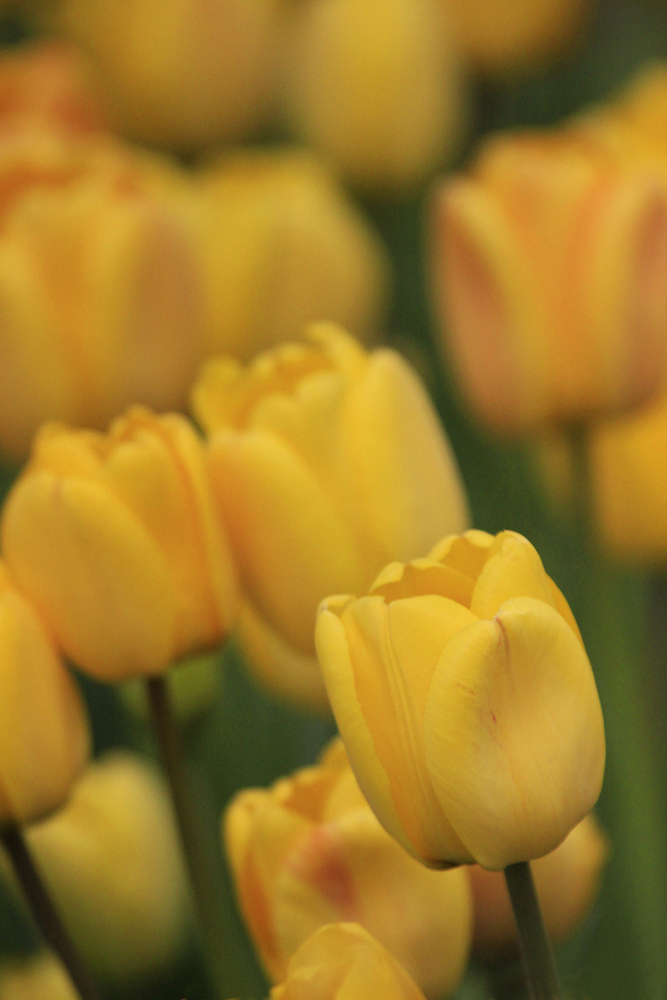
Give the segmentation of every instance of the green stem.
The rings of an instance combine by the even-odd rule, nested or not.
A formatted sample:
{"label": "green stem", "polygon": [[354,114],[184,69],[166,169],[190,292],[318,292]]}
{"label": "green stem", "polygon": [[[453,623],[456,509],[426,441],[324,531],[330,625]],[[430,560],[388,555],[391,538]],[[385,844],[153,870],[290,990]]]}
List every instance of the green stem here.
{"label": "green stem", "polygon": [[221,997],[220,985],[226,978],[223,952],[225,937],[225,922],[220,903],[215,893],[215,875],[211,870],[210,858],[203,845],[203,841],[192,803],[180,738],[174,718],[166,678],[162,676],[148,679],[147,686],[153,726],[159,748],[161,762],[168,779],[182,846],[191,883],[201,939],[209,973],[214,985],[214,996]]}
{"label": "green stem", "polygon": [[11,860],[14,870],[28,902],[37,925],[45,941],[60,958],[82,1000],[100,1000],[101,994],[78,954],[49,895],[39,872],[35,864],[19,827],[15,824],[9,824],[0,829],[0,838]]}
{"label": "green stem", "polygon": [[529,862],[519,862],[506,867],[504,872],[514,913],[527,978],[533,1000],[560,1000],[561,995],[554,956],[544,924],[534,884]]}

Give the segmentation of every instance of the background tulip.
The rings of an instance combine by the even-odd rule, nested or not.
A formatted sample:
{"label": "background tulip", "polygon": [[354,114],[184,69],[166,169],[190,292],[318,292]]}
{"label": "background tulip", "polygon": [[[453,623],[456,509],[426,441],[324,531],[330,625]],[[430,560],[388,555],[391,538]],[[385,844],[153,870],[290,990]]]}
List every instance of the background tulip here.
{"label": "background tulip", "polygon": [[100,679],[113,680],[164,671],[174,659],[218,645],[234,623],[237,583],[227,544],[213,511],[201,443],[186,419],[176,414],[159,417],[137,407],[113,424],[107,435],[47,425],[37,437],[31,461],[7,499],[0,528],[5,555],[23,590],[28,593],[64,650],[78,665]]}
{"label": "background tulip", "polygon": [[[262,629],[275,629],[284,645],[294,647],[299,657],[314,657],[313,631],[317,606],[325,593],[366,587],[387,558],[410,557],[432,544],[443,532],[466,523],[465,502],[451,450],[420,382],[398,353],[385,349],[367,354],[356,341],[335,326],[313,327],[308,345],[287,345],[257,358],[246,370],[230,359],[213,360],[205,369],[192,395],[196,416],[208,433],[211,477],[221,516],[228,528],[246,594]],[[281,689],[278,665],[262,670]],[[254,648],[270,652],[270,644],[260,639]],[[252,629],[252,618],[246,615],[245,630]]]}
{"label": "background tulip", "polygon": [[561,136],[513,136],[489,142],[470,177],[446,181],[436,199],[434,225],[435,256],[433,280],[446,347],[468,405],[482,422],[501,432],[522,433],[556,422],[572,422],[637,406],[656,393],[665,377],[667,314],[667,190],[654,169],[623,166],[582,137],[564,132]]}
{"label": "background tulip", "polygon": [[423,1000],[423,995],[405,971],[387,951],[361,927],[352,923],[330,924],[318,930],[300,947],[290,961],[285,983],[272,988],[270,1000],[366,1000],[370,997],[381,997],[385,1000]]}
{"label": "background tulip", "polygon": [[57,959],[49,953],[41,953],[29,959],[17,960],[3,960],[0,964],[0,1000],[79,1000],[78,994],[75,990],[64,968]]}
{"label": "background tulip", "polygon": [[[602,873],[610,852],[609,841],[591,813],[574,828],[556,850],[533,862],[532,870],[543,916],[550,939],[555,943],[562,942],[574,932],[590,911],[598,895]],[[474,948],[479,955],[488,959],[498,958],[519,948],[515,922],[505,880],[501,873],[488,871],[477,866],[471,866],[468,870],[473,895],[475,912],[474,933]]]}
{"label": "background tulip", "polygon": [[16,588],[4,565],[0,563],[0,747],[0,825],[8,822],[23,823],[40,818],[61,805],[88,757],[90,738],[85,708],[74,681],[59,657],[49,634],[33,608]]}
{"label": "background tulip", "polygon": [[549,853],[593,807],[601,789],[605,752],[602,714],[593,676],[577,627],[565,600],[545,572],[536,551],[524,537],[508,531],[494,536],[475,531],[444,539],[427,558],[407,565],[393,563],[380,574],[366,598],[334,597],[322,602],[317,623],[317,649],[332,707],[359,784],[382,824],[408,851],[431,866],[474,861],[494,870]]}
{"label": "background tulip", "polygon": [[318,927],[339,920],[354,920],[371,932],[407,970],[427,996],[436,1000],[449,994],[461,979],[468,956],[472,915],[467,873],[461,868],[446,872],[431,872],[407,855],[381,826],[361,794],[340,739],[331,744],[318,767],[307,768],[277,782],[271,789],[242,791],[229,806],[224,821],[225,837],[242,911],[266,969],[274,982],[284,978],[290,956]]}
{"label": "background tulip", "polygon": [[26,839],[51,894],[82,958],[97,976],[110,983],[138,979],[176,960],[183,950],[191,928],[190,897],[167,788],[159,774],[139,757],[126,751],[114,751],[92,764],[74,787],[70,801],[58,813],[26,830]]}

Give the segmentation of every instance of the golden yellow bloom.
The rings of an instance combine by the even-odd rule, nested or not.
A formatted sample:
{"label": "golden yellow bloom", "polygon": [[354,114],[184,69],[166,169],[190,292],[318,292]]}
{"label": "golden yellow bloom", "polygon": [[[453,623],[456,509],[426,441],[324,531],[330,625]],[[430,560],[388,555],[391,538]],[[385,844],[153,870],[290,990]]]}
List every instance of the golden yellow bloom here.
{"label": "golden yellow bloom", "polygon": [[339,923],[325,926],[312,935],[297,951],[290,961],[286,982],[273,988],[269,1000],[369,1000],[374,997],[383,1000],[424,1000],[423,994],[396,960],[369,934],[359,925],[352,923]]}
{"label": "golden yellow bloom", "polygon": [[49,952],[42,952],[27,959],[3,959],[0,963],[0,1000],[81,1000],[62,964]]}
{"label": "golden yellow bloom", "polygon": [[4,565],[0,563],[0,755],[0,824],[10,821],[22,823],[41,817],[61,805],[88,757],[90,738],[85,708],[75,683],[60,659],[49,635],[34,610],[14,586]]}
{"label": "golden yellow bloom", "polygon": [[618,159],[575,131],[549,136],[509,136],[488,143],[471,176],[444,182],[435,207],[433,279],[447,348],[468,404],[480,420],[503,432],[522,433],[556,422],[581,420],[598,413],[623,411],[647,401],[661,385],[667,363],[667,189],[654,170],[618,163]]}
{"label": "golden yellow bloom", "polygon": [[368,188],[399,189],[416,184],[459,143],[466,117],[467,103],[457,46],[444,6],[431,0],[314,0],[296,7],[288,48],[284,58],[285,102],[289,119],[300,135],[333,159],[354,182]]}
{"label": "golden yellow bloom", "polygon": [[539,857],[554,849],[595,804],[602,784],[605,750],[602,714],[592,671],[567,601],[547,575],[533,546],[520,535],[505,531],[495,536],[473,531],[443,539],[427,557],[405,565],[394,562],[379,575],[366,598],[332,597],[322,603],[317,622],[317,649],[332,707],[359,784],[384,827],[411,853],[431,866],[474,861],[496,871],[518,861]]}
{"label": "golden yellow bloom", "polygon": [[304,769],[264,790],[256,789],[240,792],[228,808],[224,823],[225,839],[243,914],[268,974],[274,982],[284,979],[291,954],[320,926],[340,920],[352,920],[364,926],[397,959],[432,1000],[448,995],[456,986],[466,966],[470,944],[472,909],[467,873],[462,867],[446,872],[431,872],[408,855],[383,829],[366,802],[350,768],[342,742],[337,738],[328,748],[318,766]]}
{"label": "golden yellow bloom", "polygon": [[[253,611],[242,616],[245,631],[260,632],[253,649],[271,655],[271,631],[277,633],[284,660],[292,647],[298,657],[314,658],[314,626],[318,602],[328,593],[366,588],[380,568],[391,558],[413,558],[449,530],[460,530],[466,523],[465,500],[451,450],[421,383],[403,359],[387,348],[367,354],[353,338],[329,324],[311,328],[309,344],[290,344],[260,356],[245,370],[230,358],[210,361],[194,391],[194,410],[210,437],[210,466],[214,490],[236,554],[242,582]],[[281,691],[282,687],[279,663],[268,663],[262,673]],[[324,700],[320,684],[311,693]],[[305,682],[312,689],[313,670]]]}
{"label": "golden yellow bloom", "polygon": [[243,138],[264,116],[273,78],[274,47],[280,23],[280,0],[130,0],[121,4],[114,0],[97,0],[93,6],[85,0],[65,0],[57,6],[54,27],[81,46],[90,58],[114,104],[120,126],[137,139],[181,149],[196,149],[214,140]]}
{"label": "golden yellow bloom", "polygon": [[[609,856],[609,842],[592,813],[574,827],[557,849],[532,863],[532,870],[543,916],[550,939],[555,943],[563,941],[573,933],[590,911],[596,899],[603,870]],[[491,959],[512,951],[517,951],[519,946],[512,908],[505,880],[502,874],[473,866],[468,869],[475,907],[474,949],[481,957]]]}
{"label": "golden yellow bloom", "polygon": [[237,597],[235,575],[226,540],[213,511],[201,442],[185,418],[174,414],[158,417],[141,408],[132,408],[103,435],[92,431],[74,431],[59,425],[46,425],[37,436],[31,461],[7,498],[0,530],[6,559],[22,589],[28,594],[69,658],[98,679],[113,680],[164,671],[174,659],[218,645],[234,623]]}
{"label": "golden yellow bloom", "polygon": [[185,945],[191,925],[188,885],[168,791],[160,774],[137,756],[126,751],[115,751],[94,762],[74,787],[70,801],[58,813],[26,830],[26,839],[53,898],[84,961],[102,979],[113,982],[135,980],[174,960]]}
{"label": "golden yellow bloom", "polygon": [[583,26],[592,7],[590,0],[437,0],[451,15],[459,32],[459,41],[463,51],[476,68],[491,76],[521,73],[550,61],[569,45]]}
{"label": "golden yellow bloom", "polygon": [[208,351],[229,353],[246,360],[259,351],[299,336],[305,324],[325,318],[341,323],[360,336],[376,330],[386,306],[390,270],[381,241],[346,196],[333,173],[310,153],[288,149],[238,152],[224,157],[197,174],[194,186],[199,241],[208,305]]}

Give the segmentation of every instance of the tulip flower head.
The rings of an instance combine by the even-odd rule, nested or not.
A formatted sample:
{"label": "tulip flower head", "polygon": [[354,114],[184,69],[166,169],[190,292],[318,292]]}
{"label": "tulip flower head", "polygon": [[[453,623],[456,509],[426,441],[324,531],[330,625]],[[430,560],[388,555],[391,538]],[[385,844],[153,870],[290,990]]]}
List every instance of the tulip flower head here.
{"label": "tulip flower head", "polygon": [[353,338],[335,326],[325,324],[311,328],[308,344],[290,344],[260,356],[245,370],[232,359],[217,359],[209,363],[194,391],[194,411],[210,437],[209,460],[214,493],[231,539],[251,613],[245,616],[245,628],[263,630],[254,648],[271,652],[267,632],[276,634],[287,658],[289,648],[312,661],[315,655],[313,635],[318,602],[328,593],[359,590],[368,586],[383,564],[393,558],[413,558],[449,530],[459,530],[466,524],[466,503],[452,453],[423,387],[411,369],[396,352],[385,349],[367,353]]}
{"label": "tulip flower head", "polygon": [[47,424],[37,436],[31,461],[9,495],[0,529],[6,558],[24,592],[29,595],[67,655],[82,668],[101,680],[119,680],[134,676],[158,674],[185,654],[217,647],[233,625],[236,607],[236,579],[227,543],[212,509],[201,441],[185,418],[175,414],[158,417],[141,408],[133,408],[113,424],[107,435]]}
{"label": "tulip flower head", "polygon": [[0,825],[7,822],[25,823],[40,818],[60,806],[66,799],[73,783],[87,761],[90,745],[90,736],[85,708],[74,680],[61,660],[46,628],[33,608],[13,583],[4,563],[0,563],[0,737]]}
{"label": "tulip flower head", "polygon": [[274,982],[284,979],[292,953],[319,927],[337,920],[355,920],[375,936],[399,961],[432,1000],[449,995],[462,977],[469,953],[472,910],[467,874],[463,868],[433,873],[408,855],[380,825],[362,794],[350,768],[342,742],[337,738],[328,748],[318,766],[304,769],[264,790],[254,789],[239,793],[228,808],[224,823],[225,839],[242,911],[265,967]]}
{"label": "tulip flower head", "polygon": [[320,606],[316,635],[317,649],[332,707],[360,786],[384,827],[411,853],[433,867],[473,861],[494,870],[544,855],[555,848],[594,805],[601,789],[605,752],[602,712],[590,664],[567,602],[547,575],[533,546],[520,535],[505,531],[496,536],[474,531],[443,539],[426,559],[389,565],[376,580],[367,597],[330,597]]}

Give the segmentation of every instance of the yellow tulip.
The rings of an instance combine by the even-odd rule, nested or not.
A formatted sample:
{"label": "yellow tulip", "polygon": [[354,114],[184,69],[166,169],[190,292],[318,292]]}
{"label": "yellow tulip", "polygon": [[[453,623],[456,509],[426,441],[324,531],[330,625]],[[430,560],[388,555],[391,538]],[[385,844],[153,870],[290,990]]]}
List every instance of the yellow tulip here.
{"label": "yellow tulip", "polygon": [[[535,861],[531,866],[542,913],[550,939],[555,943],[563,941],[573,933],[590,911],[596,899],[603,870],[609,856],[609,843],[594,816],[590,814],[574,828],[556,850]],[[479,955],[487,959],[492,959],[517,950],[519,946],[512,908],[505,880],[501,874],[473,866],[468,869],[475,907],[474,948]]]}
{"label": "yellow tulip", "polygon": [[385,1000],[424,1000],[423,994],[396,960],[369,934],[359,925],[352,923],[339,923],[325,926],[313,934],[297,951],[290,961],[286,981],[271,990],[270,1000],[367,1000],[374,998]]}
{"label": "yellow tulip", "polygon": [[59,812],[26,830],[26,839],[52,897],[84,962],[101,978],[110,982],[128,981],[144,976],[175,960],[183,949],[192,925],[188,885],[168,791],[158,772],[128,751],[114,751],[93,763],[74,787],[69,802]]}
{"label": "yellow tulip", "polygon": [[7,563],[68,656],[92,675],[105,681],[163,672],[174,659],[217,646],[233,625],[237,600],[235,575],[226,540],[213,511],[201,442],[185,418],[174,414],[159,417],[135,407],[112,425],[107,435],[47,424],[37,436],[31,461],[7,497],[0,531]]}
{"label": "yellow tulip", "polygon": [[[245,370],[230,358],[210,361],[194,391],[194,411],[210,437],[209,456],[213,488],[233,545],[251,613],[242,615],[245,633],[260,632],[251,646],[261,655],[280,645],[282,654],[261,671],[279,691],[293,692],[300,663],[315,656],[313,633],[318,602],[328,593],[365,588],[389,558],[413,558],[449,530],[461,530],[467,520],[465,500],[451,450],[421,383],[402,357],[387,348],[367,354],[353,338],[330,324],[311,328],[309,344],[290,344],[260,356]],[[315,702],[324,700],[322,686],[313,684],[316,673],[311,667],[304,680]],[[288,660],[290,648],[296,652],[288,684],[283,688],[280,661]],[[278,644],[271,641],[271,632],[278,634]]]}
{"label": "yellow tulip", "polygon": [[445,181],[435,204],[433,282],[446,346],[469,407],[482,422],[502,432],[520,433],[639,406],[656,393],[664,378],[667,362],[667,189],[654,169],[623,164],[574,130],[560,135],[510,136],[489,142],[471,176]]}
{"label": "yellow tulip", "polygon": [[44,952],[27,959],[3,959],[0,963],[0,1000],[81,1000],[63,966],[51,953]]}
{"label": "yellow tulip", "polygon": [[227,849],[243,914],[266,970],[274,982],[284,979],[291,954],[320,926],[341,920],[352,920],[362,925],[397,959],[432,1000],[448,995],[458,984],[467,963],[470,944],[472,908],[467,873],[462,867],[446,872],[431,872],[408,855],[384,830],[363,797],[350,768],[342,742],[337,738],[326,751],[319,766],[300,771],[265,790],[254,789],[240,792],[227,809],[224,826]]}
{"label": "yellow tulip", "polygon": [[474,531],[443,539],[427,557],[406,565],[394,562],[379,575],[366,598],[332,597],[322,602],[317,623],[317,649],[332,707],[360,786],[384,827],[411,853],[432,867],[474,861],[493,870],[544,855],[555,848],[596,803],[603,777],[605,748],[602,714],[592,671],[575,622],[564,597],[546,574],[535,548],[524,538],[510,531],[494,536]]}
{"label": "yellow tulip", "polygon": [[376,234],[344,193],[333,173],[310,153],[290,149],[246,151],[225,156],[196,175],[194,186],[198,224],[197,234],[208,301],[208,349],[248,359],[259,351],[299,335],[305,324],[325,318],[344,324],[359,336],[374,332],[382,316],[388,299],[389,267],[384,247]]}
{"label": "yellow tulip", "polygon": [[12,582],[4,564],[0,563],[0,762],[0,825],[7,822],[24,823],[38,818],[59,807],[69,794],[72,785],[88,758],[90,738],[85,708],[74,681],[61,661],[46,629],[34,610]]}
{"label": "yellow tulip", "polygon": [[296,7],[284,61],[284,101],[289,120],[299,134],[337,163],[352,181],[367,188],[397,190],[415,185],[460,144],[468,108],[457,44],[443,5],[427,0],[314,0]]}

